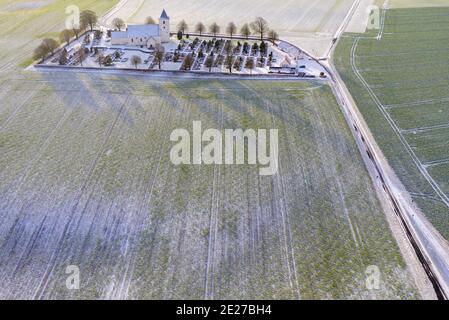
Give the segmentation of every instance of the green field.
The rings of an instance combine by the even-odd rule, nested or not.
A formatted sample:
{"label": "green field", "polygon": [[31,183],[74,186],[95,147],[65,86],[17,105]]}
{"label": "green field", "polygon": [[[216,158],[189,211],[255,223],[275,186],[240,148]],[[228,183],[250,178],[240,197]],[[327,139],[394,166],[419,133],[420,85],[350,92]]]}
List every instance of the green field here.
{"label": "green field", "polygon": [[2,50],[0,52],[0,72],[4,71],[12,67],[17,66],[23,67],[32,63],[31,57],[33,51],[42,39],[47,37],[58,39],[58,33],[65,28],[66,10],[68,6],[76,5],[81,10],[89,9],[93,10],[99,14],[103,13],[113,6],[118,3],[118,0],[44,0],[40,1],[18,0],[0,0],[0,46]]}
{"label": "green field", "polygon": [[[386,11],[386,19],[383,31],[373,30],[364,34],[346,34],[337,48],[335,62],[339,72],[348,87],[374,136],[391,165],[415,201],[433,224],[445,238],[449,239],[448,205],[449,187],[449,97],[448,93],[449,83],[447,72],[449,68],[448,50],[449,18],[449,8],[416,8],[412,9],[391,9]],[[380,40],[374,38],[379,34],[383,35]]]}
{"label": "green field", "polygon": [[[0,298],[132,298],[167,299],[240,298],[291,299],[332,298],[411,299],[419,297],[393,237],[351,133],[329,87],[321,82],[283,82],[195,80],[153,80],[148,77],[25,71],[13,63],[16,51],[5,46],[6,55],[0,58],[5,71],[0,74],[0,276]],[[176,128],[190,129],[194,120],[201,120],[204,128],[279,129],[279,173],[274,176],[259,176],[258,166],[173,166],[169,160],[170,134]],[[65,1],[56,1],[40,15],[29,9],[29,22],[23,24],[24,34],[15,45],[26,58],[42,34],[51,34],[58,31]],[[81,273],[81,291],[66,290],[66,268],[69,264],[79,266]],[[380,268],[380,290],[367,290],[365,269],[372,264]],[[112,1],[90,1],[104,11]],[[6,13],[3,17],[15,23],[16,15]]]}

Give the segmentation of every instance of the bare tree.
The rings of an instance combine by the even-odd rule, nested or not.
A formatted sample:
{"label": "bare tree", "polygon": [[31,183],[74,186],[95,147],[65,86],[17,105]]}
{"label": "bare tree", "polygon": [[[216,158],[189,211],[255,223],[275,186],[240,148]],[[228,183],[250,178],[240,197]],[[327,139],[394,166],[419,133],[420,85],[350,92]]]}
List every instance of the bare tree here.
{"label": "bare tree", "polygon": [[76,40],[80,39],[79,38],[80,33],[81,35],[82,29],[80,28],[73,28],[73,30],[72,30],[74,35],[75,35]]}
{"label": "bare tree", "polygon": [[261,17],[257,17],[255,21],[251,23],[251,27],[254,32],[260,34],[260,37],[262,41],[264,37],[264,36],[269,29],[268,23],[265,19]]}
{"label": "bare tree", "polygon": [[71,38],[75,35],[74,34],[73,30],[66,29],[62,31],[61,32],[59,35],[59,39],[61,43],[64,42],[66,42],[68,46],[70,43]]}
{"label": "bare tree", "polygon": [[232,74],[232,70],[234,59],[234,57],[232,53],[228,53],[225,60],[225,64],[228,69],[230,74]]}
{"label": "bare tree", "polygon": [[83,61],[85,60],[86,56],[85,49],[83,48],[81,48],[77,50],[76,55],[81,65],[82,67],[83,65]]}
{"label": "bare tree", "polygon": [[248,58],[248,60],[246,62],[246,68],[250,70],[250,74],[252,75],[252,72],[255,67],[255,64],[253,59],[252,58]]}
{"label": "bare tree", "polygon": [[229,34],[232,39],[233,37],[233,35],[237,32],[237,28],[235,24],[232,22],[230,22],[227,27],[226,30],[227,34]]}
{"label": "bare tree", "polygon": [[52,56],[53,55],[55,50],[57,49],[59,45],[57,41],[53,39],[49,38],[45,38],[42,43],[47,47],[49,54],[50,52]]}
{"label": "bare tree", "polygon": [[81,12],[80,17],[81,26],[90,28],[90,31],[93,31],[94,26],[97,24],[98,20],[96,13],[90,10],[85,10]]}
{"label": "bare tree", "polygon": [[179,22],[178,27],[178,31],[182,31],[180,32],[184,33],[187,31],[188,31],[188,24],[184,21],[186,20],[181,20],[183,21]]}
{"label": "bare tree", "polygon": [[113,60],[111,56],[112,55],[106,55],[108,56],[104,57],[103,61],[103,65],[108,66],[112,65],[113,64]]}
{"label": "bare tree", "polygon": [[280,40],[279,39],[279,36],[276,31],[272,30],[269,30],[268,34],[268,38],[273,44],[274,45],[276,41]]}
{"label": "bare tree", "polygon": [[98,62],[101,69],[103,62],[105,58],[104,54],[101,52],[100,51],[98,58]]}
{"label": "bare tree", "polygon": [[117,17],[118,18],[114,18],[112,22],[113,27],[118,30],[121,31],[122,28],[126,27],[125,23],[122,19]]}
{"label": "bare tree", "polygon": [[131,61],[132,65],[134,65],[137,70],[138,65],[142,63],[142,61],[140,57],[141,56],[134,55],[131,57]]}
{"label": "bare tree", "polygon": [[227,43],[226,41],[225,49],[224,47],[226,53],[225,64],[228,69],[230,74],[232,74],[232,70],[234,59],[233,53],[234,47],[232,43],[233,42],[228,41]]}
{"label": "bare tree", "polygon": [[195,31],[199,33],[201,36],[202,34],[205,30],[206,28],[204,24],[200,22],[196,25],[195,30]]}
{"label": "bare tree", "polygon": [[249,25],[246,22],[241,29],[241,31],[240,31],[242,35],[248,39],[251,34],[251,30]]}
{"label": "bare tree", "polygon": [[66,49],[64,48],[61,53],[59,57],[59,64],[62,65],[66,65],[68,61],[68,53]]}
{"label": "bare tree", "polygon": [[190,70],[193,64],[193,58],[191,54],[189,54],[185,57],[183,65],[183,69],[187,71],[188,70]]}
{"label": "bare tree", "polygon": [[178,51],[175,51],[173,55],[173,62],[178,62],[179,60],[179,55]]}
{"label": "bare tree", "polygon": [[234,48],[233,44],[231,43],[233,42],[228,41],[230,42],[226,42],[224,49],[227,55],[230,55],[232,52]]}
{"label": "bare tree", "polygon": [[208,57],[205,62],[205,66],[209,69],[209,72],[211,72],[213,65],[214,61],[214,57],[212,56],[208,56]]}
{"label": "bare tree", "polygon": [[148,16],[145,20],[145,24],[156,24],[155,20],[150,16]]}
{"label": "bare tree", "polygon": [[157,63],[160,71],[162,63],[164,59],[165,51],[164,47],[162,45],[157,45],[156,47],[155,56],[155,60]]}
{"label": "bare tree", "polygon": [[216,35],[216,34],[220,32],[220,28],[218,24],[214,22],[214,23],[210,25],[209,29],[210,33],[212,33],[215,37]]}
{"label": "bare tree", "polygon": [[36,60],[40,60],[42,64],[43,63],[49,52],[48,48],[47,47],[45,44],[41,43],[34,51],[33,55],[33,59]]}

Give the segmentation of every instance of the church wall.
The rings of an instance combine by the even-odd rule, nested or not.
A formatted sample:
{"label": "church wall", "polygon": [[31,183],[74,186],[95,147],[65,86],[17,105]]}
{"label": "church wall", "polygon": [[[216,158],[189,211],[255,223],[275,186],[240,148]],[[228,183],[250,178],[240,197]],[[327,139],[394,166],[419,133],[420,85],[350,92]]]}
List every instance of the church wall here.
{"label": "church wall", "polygon": [[111,40],[111,44],[114,45],[128,45],[128,38],[112,38]]}

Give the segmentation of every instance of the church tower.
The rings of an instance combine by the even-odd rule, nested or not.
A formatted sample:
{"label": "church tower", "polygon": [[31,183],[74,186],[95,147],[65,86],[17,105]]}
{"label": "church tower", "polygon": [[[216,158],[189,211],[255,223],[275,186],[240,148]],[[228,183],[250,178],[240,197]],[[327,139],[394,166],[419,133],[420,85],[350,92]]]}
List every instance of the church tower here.
{"label": "church tower", "polygon": [[165,10],[166,9],[164,9],[159,20],[159,29],[161,40],[162,43],[166,43],[170,41],[170,19],[167,14]]}

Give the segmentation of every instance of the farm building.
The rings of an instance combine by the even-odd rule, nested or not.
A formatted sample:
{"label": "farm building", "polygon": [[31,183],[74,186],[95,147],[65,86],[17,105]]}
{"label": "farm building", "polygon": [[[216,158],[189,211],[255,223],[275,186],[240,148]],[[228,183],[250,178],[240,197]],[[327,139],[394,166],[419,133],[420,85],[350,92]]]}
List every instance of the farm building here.
{"label": "farm building", "polygon": [[153,48],[157,45],[169,42],[170,36],[170,25],[169,27],[170,19],[164,9],[159,20],[159,24],[132,25],[128,26],[127,31],[116,31],[111,33],[111,41],[112,45],[142,46],[149,48]]}

